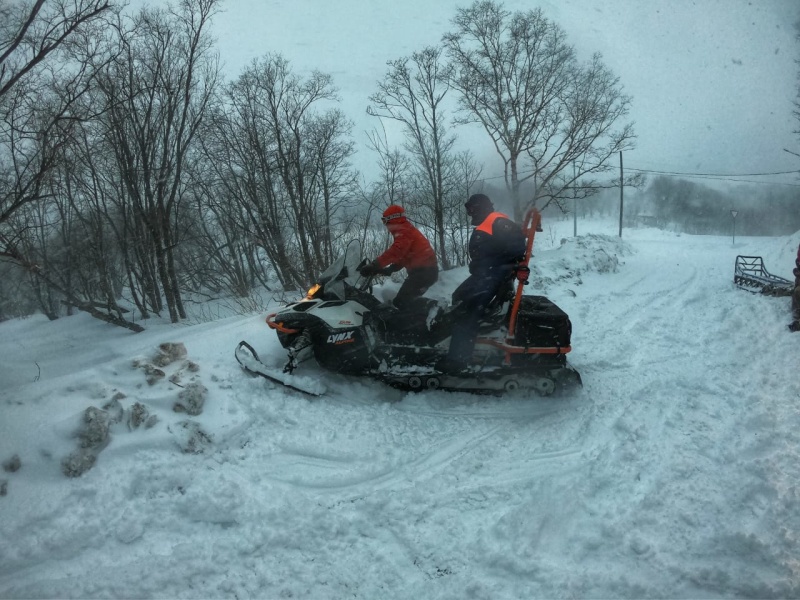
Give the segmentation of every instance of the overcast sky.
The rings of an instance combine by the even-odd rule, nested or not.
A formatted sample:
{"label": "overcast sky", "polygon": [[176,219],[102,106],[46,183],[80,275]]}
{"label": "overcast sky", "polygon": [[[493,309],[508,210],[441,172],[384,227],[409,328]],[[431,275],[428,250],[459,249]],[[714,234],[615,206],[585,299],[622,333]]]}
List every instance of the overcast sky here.
{"label": "overcast sky", "polygon": [[[565,29],[581,60],[598,51],[632,98],[630,119],[636,123],[637,149],[625,154],[625,167],[691,173],[750,174],[800,169],[800,159],[784,151],[784,147],[800,154],[800,142],[792,130],[799,127],[791,112],[797,89],[797,63],[800,53],[793,25],[800,17],[800,3],[796,0],[671,0],[667,1],[609,0],[508,0],[503,4],[509,10],[527,10],[541,5],[546,15]],[[300,74],[314,68],[331,74],[343,100],[342,110],[355,122],[354,134],[361,152],[355,164],[361,168],[375,160],[365,149],[366,133],[377,125],[377,119],[365,115],[368,98],[386,71],[386,61],[405,56],[441,40],[457,7],[467,7],[471,2],[419,0],[365,2],[361,0],[230,0],[215,20],[214,31],[228,78],[236,76],[251,60],[268,52],[280,52]],[[463,136],[477,156],[492,152],[487,136],[477,133]],[[779,181],[799,183],[796,176],[743,178],[752,181]]]}

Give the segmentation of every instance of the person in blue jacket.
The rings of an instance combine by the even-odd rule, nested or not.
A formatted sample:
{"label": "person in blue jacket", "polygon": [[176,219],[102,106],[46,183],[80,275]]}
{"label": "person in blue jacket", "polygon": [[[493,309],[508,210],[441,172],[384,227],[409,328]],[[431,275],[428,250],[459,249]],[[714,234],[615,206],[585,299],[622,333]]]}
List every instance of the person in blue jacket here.
{"label": "person in blue jacket", "polygon": [[468,246],[470,276],[451,294],[456,318],[447,356],[437,362],[436,369],[446,373],[461,373],[469,366],[480,322],[487,308],[496,296],[513,293],[512,283],[516,267],[523,258],[526,250],[526,238],[520,226],[504,214],[496,211],[489,197],[479,193],[469,197],[465,207],[474,227]]}

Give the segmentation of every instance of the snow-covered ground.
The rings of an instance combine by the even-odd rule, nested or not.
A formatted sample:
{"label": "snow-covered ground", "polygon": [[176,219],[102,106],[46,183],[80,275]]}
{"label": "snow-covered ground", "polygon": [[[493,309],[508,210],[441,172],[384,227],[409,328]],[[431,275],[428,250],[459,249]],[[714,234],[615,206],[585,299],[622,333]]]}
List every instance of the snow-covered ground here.
{"label": "snow-covered ground", "polygon": [[[279,365],[284,355],[260,313],[185,326],[154,323],[137,335],[82,314],[52,322],[40,316],[0,324],[0,520],[0,598],[711,598],[800,596],[800,334],[788,333],[789,299],[750,294],[732,285],[735,255],[761,255],[772,273],[789,278],[800,235],[780,238],[729,238],[682,235],[651,229],[626,230],[620,240],[613,222],[580,222],[578,239],[571,238],[572,221],[546,222],[536,241],[532,293],[547,295],[569,313],[574,327],[570,362],[583,376],[584,388],[556,397],[485,397],[439,391],[408,394],[368,381],[322,373],[328,394],[314,399],[244,374],[232,356],[238,340],[248,339],[263,356]],[[163,342],[183,342],[189,354],[163,367],[166,376],[149,384],[145,367]],[[86,424],[86,408],[110,406],[110,440],[101,447],[103,412]],[[430,293],[443,298],[466,274],[448,272]],[[64,460],[71,456],[74,469],[97,461],[80,477],[64,476]],[[186,391],[201,391],[202,412],[192,408]]]}

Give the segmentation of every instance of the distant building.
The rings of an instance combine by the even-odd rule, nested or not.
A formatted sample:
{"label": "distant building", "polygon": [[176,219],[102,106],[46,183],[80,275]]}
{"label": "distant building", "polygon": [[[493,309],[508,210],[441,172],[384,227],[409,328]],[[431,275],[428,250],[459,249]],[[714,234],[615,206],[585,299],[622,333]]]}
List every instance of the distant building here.
{"label": "distant building", "polygon": [[641,226],[652,227],[658,227],[658,220],[656,216],[649,214],[638,214],[635,218],[636,224]]}

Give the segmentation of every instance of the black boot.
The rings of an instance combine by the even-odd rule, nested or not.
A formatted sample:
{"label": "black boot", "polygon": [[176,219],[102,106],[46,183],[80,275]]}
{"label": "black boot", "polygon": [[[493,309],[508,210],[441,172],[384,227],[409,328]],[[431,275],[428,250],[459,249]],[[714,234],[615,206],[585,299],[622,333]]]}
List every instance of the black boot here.
{"label": "black boot", "polygon": [[796,320],[794,321],[788,325],[788,327],[791,332],[795,332],[800,331],[800,320]]}
{"label": "black boot", "polygon": [[460,375],[468,371],[468,365],[464,362],[459,361],[448,357],[444,357],[436,362],[434,368],[441,373],[451,375]]}

